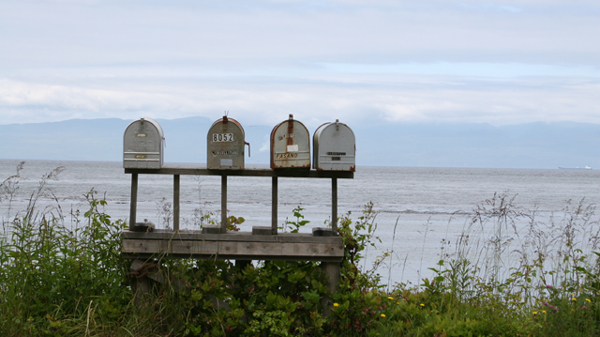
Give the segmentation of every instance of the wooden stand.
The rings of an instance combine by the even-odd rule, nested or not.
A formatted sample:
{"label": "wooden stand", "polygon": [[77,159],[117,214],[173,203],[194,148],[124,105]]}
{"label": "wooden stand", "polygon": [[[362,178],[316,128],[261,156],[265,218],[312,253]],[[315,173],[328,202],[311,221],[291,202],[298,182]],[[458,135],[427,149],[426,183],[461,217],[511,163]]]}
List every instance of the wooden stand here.
{"label": "wooden stand", "polygon": [[[212,170],[197,168],[166,167],[159,169],[125,169],[125,174],[132,174],[130,218],[130,230],[136,222],[138,181],[138,174],[161,174],[174,176],[173,201],[174,212],[173,217],[173,230],[156,230],[148,232],[127,231],[123,233],[123,243],[122,254],[124,258],[144,260],[164,256],[172,258],[221,259],[237,260],[241,265],[251,260],[316,261],[321,261],[323,269],[328,278],[328,286],[331,292],[337,291],[340,277],[340,264],[344,255],[344,248],[341,238],[337,233],[337,178],[353,178],[354,172],[344,171],[279,170],[261,169],[233,170]],[[277,227],[278,203],[278,177],[309,178],[328,178],[332,180],[332,228],[315,228],[312,234],[302,234],[278,233]],[[255,227],[252,232],[227,232],[227,176],[272,177],[272,218],[270,231],[267,227]],[[199,230],[179,230],[180,218],[180,175],[214,175],[221,176],[221,226]],[[332,300],[324,299],[323,304],[325,315],[329,314]]]}

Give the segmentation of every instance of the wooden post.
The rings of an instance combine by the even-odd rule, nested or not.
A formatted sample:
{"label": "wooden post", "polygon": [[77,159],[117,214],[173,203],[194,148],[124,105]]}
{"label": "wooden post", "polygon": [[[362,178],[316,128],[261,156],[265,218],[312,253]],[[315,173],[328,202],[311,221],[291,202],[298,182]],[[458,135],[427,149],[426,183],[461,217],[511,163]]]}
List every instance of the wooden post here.
{"label": "wooden post", "polygon": [[173,227],[174,231],[179,231],[180,217],[180,175],[176,174],[175,176],[174,174],[174,185],[173,208]]}
{"label": "wooden post", "polygon": [[131,197],[130,204],[130,206],[129,228],[132,229],[135,227],[136,221],[137,202],[138,186],[138,174],[136,173],[132,173]]}
{"label": "wooden post", "polygon": [[226,233],[227,229],[227,175],[223,174],[221,177],[221,233]]}
{"label": "wooden post", "polygon": [[271,234],[273,235],[277,235],[278,215],[278,179],[275,175],[272,178],[272,219]]}
{"label": "wooden post", "polygon": [[131,276],[131,286],[134,297],[134,303],[135,307],[139,309],[143,309],[147,308],[150,303],[149,300],[150,291],[151,287],[149,278],[145,276],[139,278],[137,274],[139,268],[144,265],[144,262],[136,259],[131,262],[130,268],[130,274],[133,273]]}
{"label": "wooden post", "polygon": [[[339,290],[340,275],[341,269],[341,264],[338,262],[321,262],[321,267],[326,276],[327,280],[327,284],[328,288],[332,294],[338,290]],[[324,316],[330,316],[331,312],[331,309],[333,305],[333,300],[327,296],[321,299],[321,303],[323,311]]]}
{"label": "wooden post", "polygon": [[338,201],[337,194],[337,178],[332,178],[332,229],[334,233],[334,235],[337,235],[337,217],[338,219],[337,210],[337,205]]}

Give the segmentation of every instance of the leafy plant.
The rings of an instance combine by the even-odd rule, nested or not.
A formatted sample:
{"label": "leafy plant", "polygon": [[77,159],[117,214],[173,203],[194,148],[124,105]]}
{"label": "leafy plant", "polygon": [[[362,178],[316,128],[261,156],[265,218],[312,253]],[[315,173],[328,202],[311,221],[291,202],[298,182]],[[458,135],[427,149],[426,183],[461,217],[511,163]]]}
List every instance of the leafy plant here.
{"label": "leafy plant", "polygon": [[293,217],[295,217],[297,221],[291,221],[286,218],[285,226],[278,228],[285,231],[290,230],[290,233],[299,233],[300,229],[308,224],[309,222],[308,220],[304,220],[304,216],[301,212],[305,209],[300,206],[297,206],[293,211]]}

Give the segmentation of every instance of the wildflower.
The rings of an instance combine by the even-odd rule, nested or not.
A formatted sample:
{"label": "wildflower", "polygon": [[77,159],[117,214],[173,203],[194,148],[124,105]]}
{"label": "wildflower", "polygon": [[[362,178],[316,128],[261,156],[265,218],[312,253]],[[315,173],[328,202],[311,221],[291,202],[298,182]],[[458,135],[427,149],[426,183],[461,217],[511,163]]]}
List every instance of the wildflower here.
{"label": "wildflower", "polygon": [[586,309],[588,308],[584,305],[583,304],[582,309]]}
{"label": "wildflower", "polygon": [[395,302],[399,305],[401,303],[399,302]]}
{"label": "wildflower", "polygon": [[548,306],[548,303],[547,302],[543,302],[543,305]]}
{"label": "wildflower", "polygon": [[574,293],[570,293],[571,296],[574,296]]}
{"label": "wildflower", "polygon": [[333,303],[334,308],[335,307],[338,307],[340,305],[337,303]]}
{"label": "wildflower", "polygon": [[587,302],[591,302],[591,300],[587,298],[585,299]]}
{"label": "wildflower", "polygon": [[385,314],[381,314],[381,317],[385,318],[387,316]]}
{"label": "wildflower", "polygon": [[426,306],[422,303],[419,305],[422,307]]}
{"label": "wildflower", "polygon": [[388,299],[393,300],[393,297],[388,297]]}
{"label": "wildflower", "polygon": [[548,305],[549,308],[552,309],[554,308],[553,305]]}
{"label": "wildflower", "polygon": [[572,298],[573,301],[577,301],[577,298]]}
{"label": "wildflower", "polygon": [[541,311],[545,314],[547,313],[545,310]]}
{"label": "wildflower", "polygon": [[534,311],[533,314],[536,315],[539,313],[536,311]]}
{"label": "wildflower", "polygon": [[552,289],[553,287],[550,285],[546,285],[547,290],[548,289]]}

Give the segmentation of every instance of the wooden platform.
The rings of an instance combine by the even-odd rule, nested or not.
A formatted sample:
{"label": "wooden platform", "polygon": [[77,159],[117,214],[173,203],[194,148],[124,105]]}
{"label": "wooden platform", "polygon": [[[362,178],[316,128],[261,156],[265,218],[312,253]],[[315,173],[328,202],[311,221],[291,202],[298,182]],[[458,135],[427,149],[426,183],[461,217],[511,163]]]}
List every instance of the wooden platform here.
{"label": "wooden platform", "polygon": [[[205,168],[164,167],[160,169],[125,169],[125,173],[132,175],[130,215],[129,219],[130,229],[123,232],[122,257],[134,260],[132,264],[132,272],[139,272],[139,266],[144,266],[146,260],[159,257],[209,259],[226,259],[248,264],[250,260],[321,261],[320,265],[327,277],[327,286],[333,294],[339,287],[341,262],[344,256],[344,246],[337,230],[337,178],[353,179],[354,172],[295,170],[248,169],[242,170],[209,170]],[[332,211],[330,228],[314,228],[313,234],[285,233],[278,233],[278,178],[331,178]],[[272,181],[272,206],[271,226],[254,227],[252,232],[227,232],[227,180],[228,176],[257,177],[270,177]],[[221,221],[220,226],[203,229],[205,231],[179,230],[180,210],[180,175],[204,175],[221,176]],[[138,188],[138,176],[149,174],[173,175],[173,230],[160,229],[146,232],[133,231],[142,229],[149,224],[136,223]],[[136,303],[142,303],[143,293],[149,291],[148,276],[134,279],[134,288],[140,290],[136,295]],[[331,298],[323,298],[322,302],[324,315],[329,315],[333,303]]]}
{"label": "wooden platform", "polygon": [[344,255],[344,247],[340,236],[314,236],[310,234],[291,234],[281,233],[277,235],[254,235],[250,232],[229,232],[222,234],[205,234],[200,231],[190,231],[156,230],[148,233],[141,232],[123,231],[122,257],[133,259],[137,258],[142,259],[164,255],[174,258],[220,259],[243,260],[270,260],[303,261],[341,262]]}

